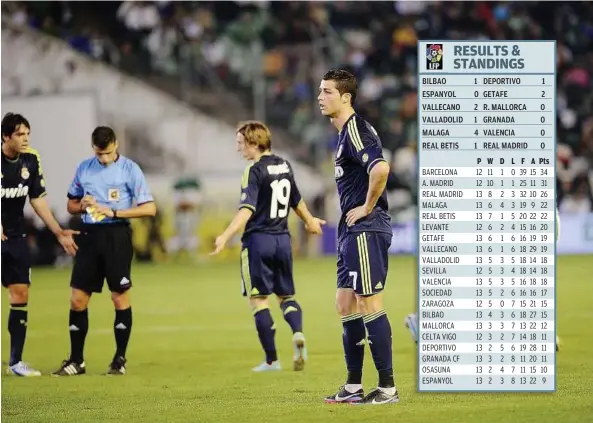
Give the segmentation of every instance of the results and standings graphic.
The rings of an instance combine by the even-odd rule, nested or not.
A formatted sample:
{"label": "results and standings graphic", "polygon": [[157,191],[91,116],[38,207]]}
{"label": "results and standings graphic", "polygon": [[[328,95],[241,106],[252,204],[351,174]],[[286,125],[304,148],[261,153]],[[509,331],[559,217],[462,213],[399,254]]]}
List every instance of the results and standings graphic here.
{"label": "results and standings graphic", "polygon": [[419,71],[419,276],[418,343],[419,391],[555,391],[555,185],[556,79],[555,42],[489,41],[420,41],[418,45]]}

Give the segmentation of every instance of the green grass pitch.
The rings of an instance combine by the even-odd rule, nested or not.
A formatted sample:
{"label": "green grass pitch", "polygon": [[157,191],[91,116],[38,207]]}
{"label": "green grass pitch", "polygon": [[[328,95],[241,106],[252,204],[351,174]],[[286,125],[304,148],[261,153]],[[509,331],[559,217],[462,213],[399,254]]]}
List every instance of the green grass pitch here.
{"label": "green grass pitch", "polygon": [[[340,322],[334,311],[335,261],[331,259],[296,261],[297,298],[302,304],[310,358],[305,372],[295,373],[291,368],[290,332],[275,305],[272,310],[278,327],[276,340],[284,372],[271,374],[254,374],[249,370],[263,358],[250,311],[240,291],[238,262],[195,265],[136,265],[133,276],[135,287],[132,293],[134,322],[128,357],[128,375],[121,377],[102,376],[114,352],[112,305],[107,291],[92,298],[90,306],[90,328],[86,346],[87,375],[73,378],[55,378],[45,375],[39,378],[2,377],[2,422],[130,422],[231,422],[235,423],[266,422],[396,422],[415,423],[442,422],[583,423],[593,421],[593,331],[593,259],[589,256],[559,257],[558,266],[558,329],[562,342],[558,360],[558,392],[551,394],[420,394],[416,392],[416,349],[402,323],[404,317],[415,308],[415,260],[410,257],[393,257],[386,293],[386,308],[393,327],[394,365],[401,401],[398,405],[363,407],[323,404],[322,397],[334,391],[343,382],[344,370]],[[34,270],[25,360],[46,374],[56,369],[69,351],[67,324],[69,303],[69,270]],[[8,358],[7,299],[4,293],[2,305],[2,359]],[[376,376],[370,354],[367,348],[364,383],[366,390],[374,386]]]}

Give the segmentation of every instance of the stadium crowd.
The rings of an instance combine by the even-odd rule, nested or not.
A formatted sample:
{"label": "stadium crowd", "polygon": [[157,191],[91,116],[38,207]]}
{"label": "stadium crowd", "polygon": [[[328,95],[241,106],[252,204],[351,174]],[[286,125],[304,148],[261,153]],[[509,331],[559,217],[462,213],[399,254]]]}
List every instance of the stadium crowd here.
{"label": "stadium crowd", "polygon": [[[200,78],[198,68],[206,63],[231,92],[248,95],[256,78],[265,77],[266,120],[274,127],[286,128],[299,143],[295,153],[321,169],[327,169],[328,187],[333,173],[331,163],[330,126],[320,115],[316,103],[316,93],[320,75],[329,67],[346,67],[359,77],[360,87],[357,108],[380,132],[393,172],[390,182],[394,207],[399,210],[415,204],[417,127],[416,44],[418,39],[557,39],[557,100],[558,202],[562,212],[593,211],[593,2],[403,2],[281,2],[259,1],[216,2],[128,1],[121,2],[24,2],[11,9],[13,23],[31,26],[68,41],[72,47],[96,59],[105,61],[135,75],[157,74],[169,78]],[[187,73],[187,48],[193,51],[189,64],[191,72]],[[254,46],[261,46],[262,56],[254,55]]]}

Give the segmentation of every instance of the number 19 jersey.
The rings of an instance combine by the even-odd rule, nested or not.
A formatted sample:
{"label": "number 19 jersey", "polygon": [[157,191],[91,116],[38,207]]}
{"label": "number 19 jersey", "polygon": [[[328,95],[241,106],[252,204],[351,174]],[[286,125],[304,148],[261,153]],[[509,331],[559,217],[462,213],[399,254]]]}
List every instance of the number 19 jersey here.
{"label": "number 19 jersey", "polygon": [[296,184],[290,163],[282,158],[272,154],[265,154],[259,160],[246,168],[243,175],[239,208],[248,208],[254,212],[248,221],[243,236],[243,240],[250,234],[256,232],[274,234],[282,234],[289,233],[288,226],[288,217],[290,209],[297,206],[301,200],[301,195]]}

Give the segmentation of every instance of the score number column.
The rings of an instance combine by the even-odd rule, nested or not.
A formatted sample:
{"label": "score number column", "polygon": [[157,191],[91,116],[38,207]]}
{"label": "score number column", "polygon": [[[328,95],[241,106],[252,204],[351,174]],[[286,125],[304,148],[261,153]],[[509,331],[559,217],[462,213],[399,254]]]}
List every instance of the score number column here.
{"label": "score number column", "polygon": [[[419,46],[419,112],[419,163],[418,344],[418,388],[420,392],[555,391],[555,179],[556,87],[554,42],[421,42]],[[509,52],[515,48],[524,60],[524,69],[474,69],[455,65],[454,56],[455,46],[507,46]],[[430,66],[428,57],[435,44],[441,47],[442,59],[438,70]]]}

